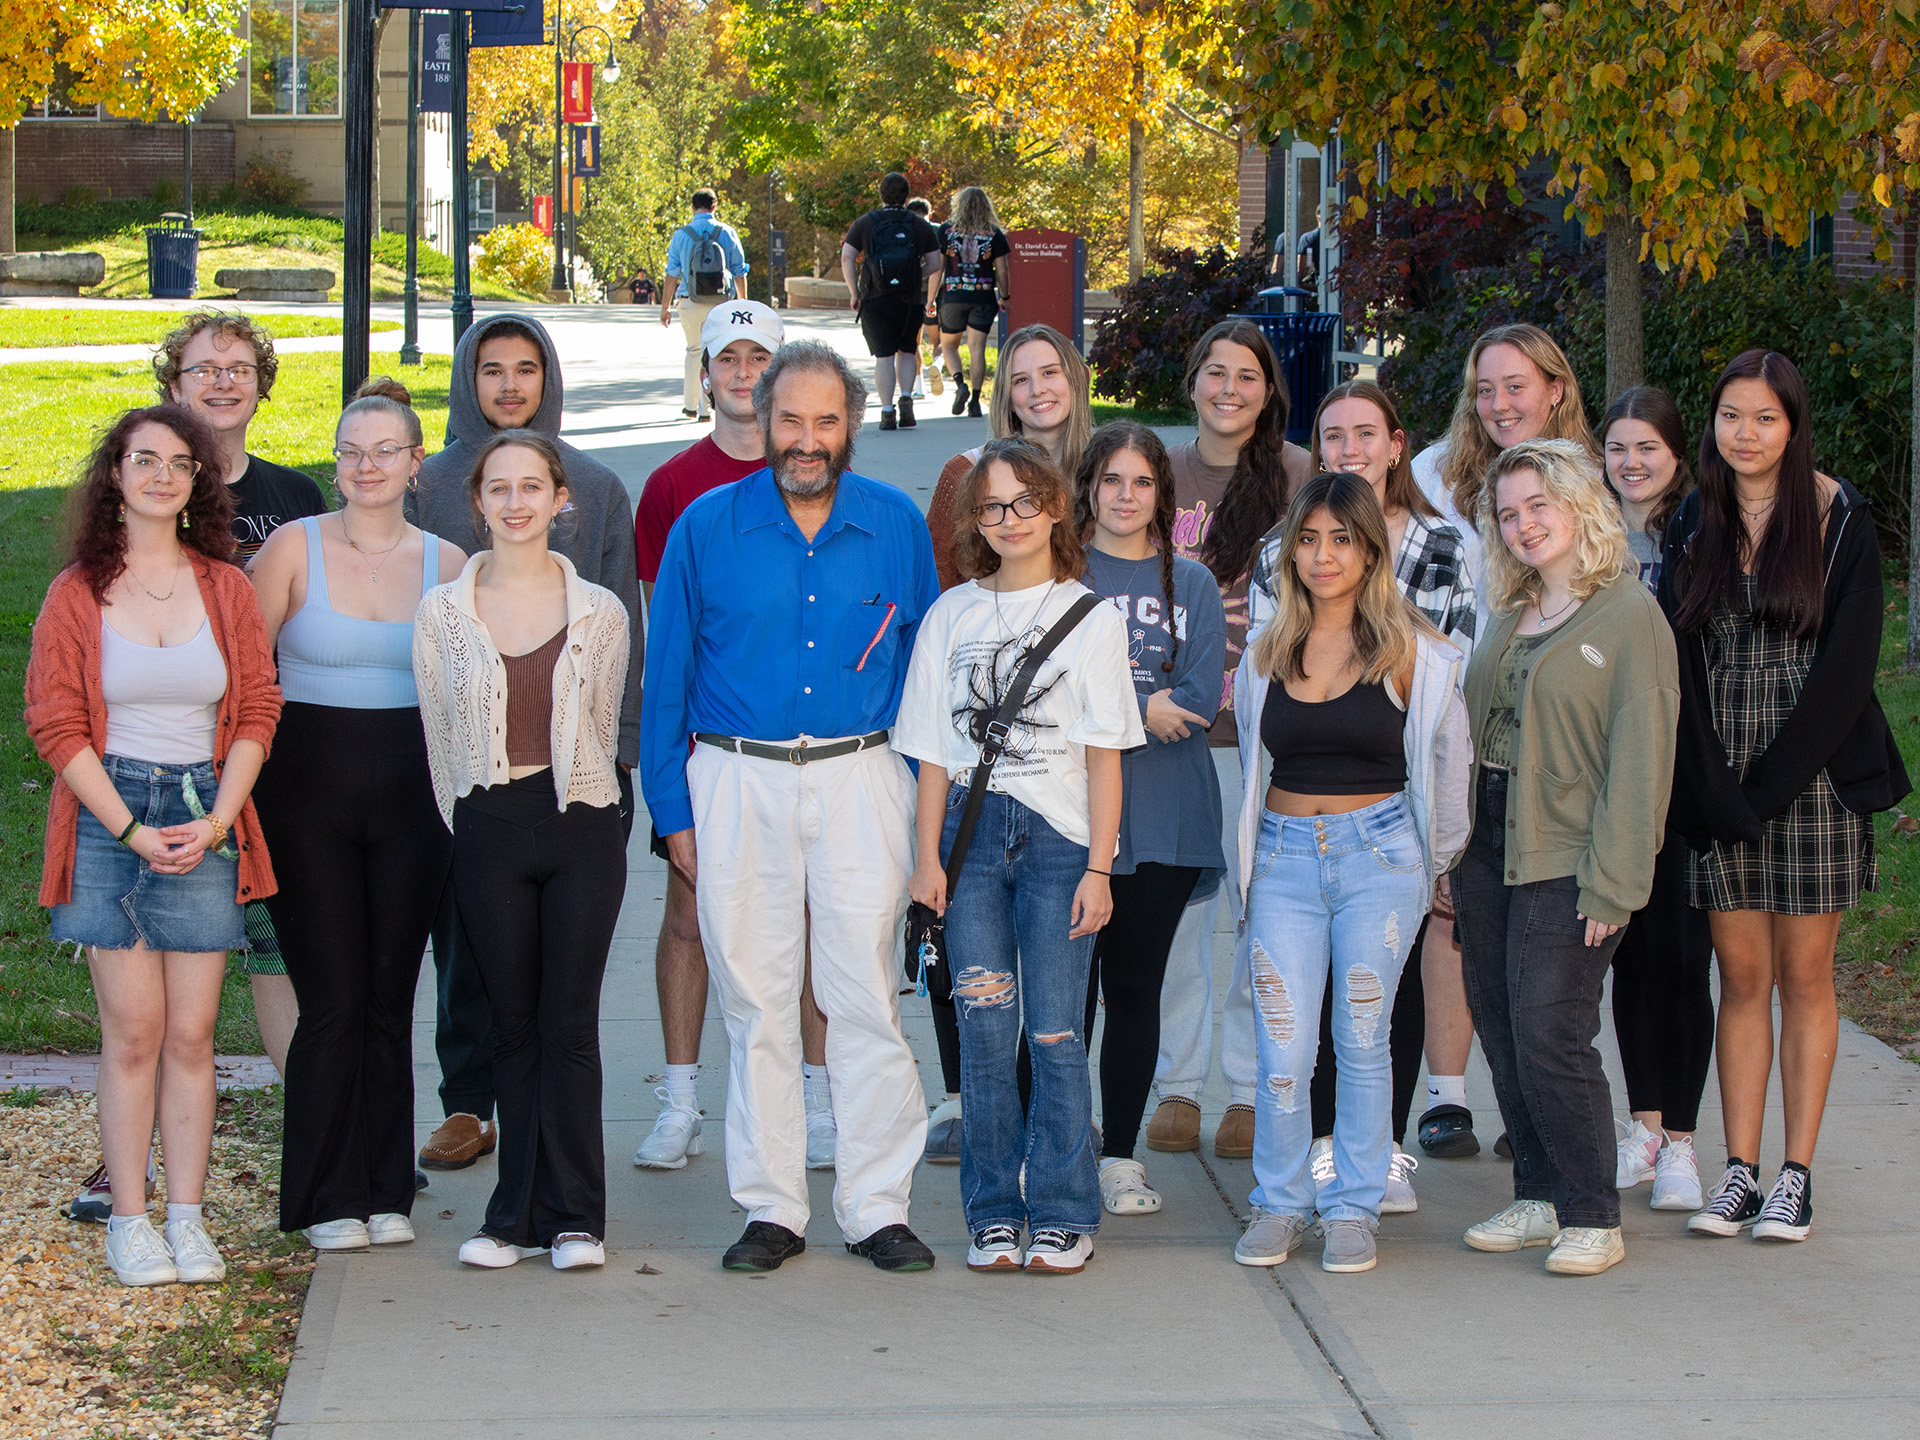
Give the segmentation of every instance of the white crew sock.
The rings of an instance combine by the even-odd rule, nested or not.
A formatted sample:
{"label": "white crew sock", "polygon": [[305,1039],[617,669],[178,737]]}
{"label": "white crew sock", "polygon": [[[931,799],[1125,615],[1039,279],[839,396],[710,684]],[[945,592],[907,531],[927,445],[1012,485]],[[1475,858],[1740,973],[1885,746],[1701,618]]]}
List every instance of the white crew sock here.
{"label": "white crew sock", "polygon": [[695,1085],[698,1068],[697,1063],[688,1065],[667,1064],[665,1068],[666,1087],[670,1099],[674,1104],[697,1110]]}
{"label": "white crew sock", "polygon": [[1427,1086],[1429,1109],[1442,1104],[1451,1104],[1466,1108],[1467,1102],[1464,1075],[1446,1076],[1430,1075]]}
{"label": "white crew sock", "polygon": [[128,1216],[123,1216],[116,1214],[110,1214],[107,1224],[108,1233],[116,1233],[147,1218],[144,1214]]}
{"label": "white crew sock", "polygon": [[803,1087],[805,1108],[808,1113],[824,1111],[830,1112],[832,1107],[830,1077],[826,1066],[803,1063]]}
{"label": "white crew sock", "polygon": [[201,1221],[203,1217],[201,1204],[182,1204],[169,1202],[167,1206],[167,1218],[166,1222],[169,1226],[184,1221]]}

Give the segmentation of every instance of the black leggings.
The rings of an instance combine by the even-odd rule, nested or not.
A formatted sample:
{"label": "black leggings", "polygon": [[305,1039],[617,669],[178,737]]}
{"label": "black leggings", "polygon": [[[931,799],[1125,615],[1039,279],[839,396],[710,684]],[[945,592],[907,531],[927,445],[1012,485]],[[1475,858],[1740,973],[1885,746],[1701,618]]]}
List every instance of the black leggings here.
{"label": "black leggings", "polygon": [[463,924],[491,1007],[499,1127],[498,1178],[481,1231],[511,1244],[545,1247],[563,1233],[605,1234],[605,1183],[599,1019],[600,987],[626,881],[626,859],[617,809],[576,804],[558,811],[551,770],[462,796],[454,809],[454,881]]}
{"label": "black leggings", "polygon": [[1096,940],[1086,1017],[1086,1034],[1092,1033],[1096,989],[1105,995],[1106,1018],[1099,1058],[1102,1126],[1102,1158],[1132,1158],[1158,1058],[1162,985],[1175,932],[1201,871],[1197,868],[1144,863],[1131,874],[1112,877],[1113,913]]}
{"label": "black leggings", "polygon": [[[1423,1053],[1425,1028],[1424,989],[1420,966],[1423,943],[1431,916],[1424,918],[1400,977],[1390,1021],[1389,1047],[1392,1081],[1392,1136],[1397,1145],[1404,1140],[1412,1101],[1417,1088]],[[1329,985],[1323,997],[1316,1067],[1309,1087],[1313,1136],[1332,1136],[1335,1126],[1337,1069],[1331,1027],[1333,986]]]}
{"label": "black leggings", "polygon": [[283,1231],[380,1213],[409,1214],[414,1200],[412,1010],[422,953],[451,857],[451,839],[436,807],[419,713],[413,709],[360,710],[290,702],[283,708],[272,752],[253,793],[280,890],[266,901],[301,1011],[287,1059],[280,1220]]}
{"label": "black leggings", "polygon": [[1681,1133],[1693,1133],[1712,1057],[1716,1014],[1709,989],[1712,945],[1707,914],[1687,904],[1685,842],[1669,831],[1657,859],[1649,901],[1628,923],[1613,959],[1612,1009],[1631,1111],[1659,1110],[1664,1128]]}

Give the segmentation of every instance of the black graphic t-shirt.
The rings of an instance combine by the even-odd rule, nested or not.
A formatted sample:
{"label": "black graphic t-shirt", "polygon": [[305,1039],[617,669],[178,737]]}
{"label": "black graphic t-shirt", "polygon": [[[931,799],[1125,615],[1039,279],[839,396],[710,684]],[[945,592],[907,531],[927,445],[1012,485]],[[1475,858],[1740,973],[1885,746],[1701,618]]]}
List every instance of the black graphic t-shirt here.
{"label": "black graphic t-shirt", "polygon": [[938,227],[945,268],[942,293],[943,298],[955,300],[974,300],[990,298],[995,292],[995,260],[1011,253],[1004,231],[995,229],[989,237],[958,232],[948,223]]}
{"label": "black graphic t-shirt", "polygon": [[317,482],[300,471],[249,455],[247,470],[230,487],[234,502],[233,532],[237,543],[235,563],[244,566],[252,559],[275,528],[299,519],[327,513],[328,507]]}

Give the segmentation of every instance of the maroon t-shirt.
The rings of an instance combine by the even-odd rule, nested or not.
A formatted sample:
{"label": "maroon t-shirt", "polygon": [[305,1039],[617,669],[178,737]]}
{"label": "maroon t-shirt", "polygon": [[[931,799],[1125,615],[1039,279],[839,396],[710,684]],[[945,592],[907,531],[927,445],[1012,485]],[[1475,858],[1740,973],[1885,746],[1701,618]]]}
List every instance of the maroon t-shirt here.
{"label": "maroon t-shirt", "polygon": [[722,485],[729,484],[765,467],[765,459],[736,460],[719,447],[709,435],[655,469],[646,482],[635,510],[635,539],[639,580],[648,584],[655,584],[668,536],[674,522],[697,497]]}

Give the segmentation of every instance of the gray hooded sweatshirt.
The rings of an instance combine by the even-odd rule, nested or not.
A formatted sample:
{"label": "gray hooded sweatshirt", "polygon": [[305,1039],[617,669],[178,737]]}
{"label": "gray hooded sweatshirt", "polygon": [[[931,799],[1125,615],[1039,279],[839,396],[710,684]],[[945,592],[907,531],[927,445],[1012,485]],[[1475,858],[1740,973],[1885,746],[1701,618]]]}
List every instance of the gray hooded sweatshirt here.
{"label": "gray hooded sweatshirt", "polygon": [[611,590],[627,609],[632,639],[616,757],[623,765],[638,763],[641,682],[644,665],[632,502],[616,472],[558,437],[563,403],[562,373],[552,340],[540,322],[526,315],[498,315],[478,318],[459,341],[452,364],[448,445],[422,463],[416,491],[406,501],[407,519],[471,555],[491,546],[471,504],[468,483],[476,453],[497,431],[480,410],[474,383],[479,347],[491,328],[511,319],[534,333],[543,352],[544,380],[541,401],[526,428],[554,440],[562,454],[569,484],[570,507],[556,518],[550,540],[553,549],[569,557],[581,578]]}

